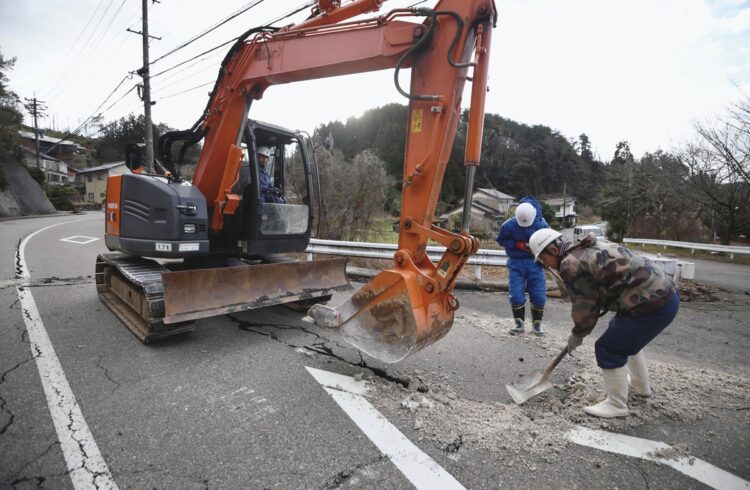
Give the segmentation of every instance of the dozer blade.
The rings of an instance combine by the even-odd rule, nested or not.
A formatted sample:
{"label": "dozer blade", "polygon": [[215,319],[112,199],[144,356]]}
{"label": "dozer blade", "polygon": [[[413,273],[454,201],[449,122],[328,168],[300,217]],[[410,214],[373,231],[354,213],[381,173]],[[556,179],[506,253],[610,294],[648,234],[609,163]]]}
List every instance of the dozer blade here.
{"label": "dozer blade", "polygon": [[382,271],[369,283],[356,292],[352,297],[339,307],[335,309],[321,305],[314,305],[308,312],[318,325],[334,328],[339,328],[346,341],[367,354],[384,362],[394,363],[442,338],[452,326],[454,308],[449,308],[442,303],[446,301],[446,295],[436,295],[433,301],[425,304],[414,273],[392,271]]}
{"label": "dozer blade", "polygon": [[346,276],[346,259],[331,259],[325,260],[288,262],[166,272],[162,273],[165,312],[164,323],[168,324],[274,305],[301,301],[328,300],[333,292],[349,286]]}

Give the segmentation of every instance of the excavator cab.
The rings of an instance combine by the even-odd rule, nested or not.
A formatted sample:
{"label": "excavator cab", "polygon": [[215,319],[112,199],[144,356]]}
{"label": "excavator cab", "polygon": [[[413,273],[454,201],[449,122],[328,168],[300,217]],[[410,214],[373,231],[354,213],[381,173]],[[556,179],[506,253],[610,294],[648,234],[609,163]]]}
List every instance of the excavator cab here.
{"label": "excavator cab", "polygon": [[232,243],[237,243],[242,254],[249,255],[303,251],[306,247],[310,238],[314,212],[310,205],[312,190],[312,171],[304,139],[302,135],[271,124],[248,120],[241,144],[242,156],[238,178],[232,190],[242,198],[239,212],[226,221],[225,231],[231,238]]}

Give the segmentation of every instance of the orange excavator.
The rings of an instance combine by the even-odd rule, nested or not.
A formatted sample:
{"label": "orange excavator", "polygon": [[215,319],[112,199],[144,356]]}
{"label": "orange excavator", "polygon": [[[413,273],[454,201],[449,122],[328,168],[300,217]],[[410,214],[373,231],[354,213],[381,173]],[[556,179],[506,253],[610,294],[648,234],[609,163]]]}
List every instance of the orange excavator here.
{"label": "orange excavator", "polygon": [[[164,171],[158,174],[134,173],[108,178],[104,243],[115,253],[99,255],[96,268],[97,289],[103,302],[145,343],[190,331],[193,319],[284,303],[312,304],[309,313],[318,324],[340,329],[345,339],[364,352],[386,362],[395,362],[443,337],[451,327],[458,302],[452,292],[459,272],[479,243],[468,231],[475,169],[479,165],[491,37],[498,16],[493,0],[439,0],[434,8],[404,8],[364,19],[364,14],[378,11],[385,0],[319,0],[306,21],[280,29],[264,26],[254,28],[241,35],[225,57],[204,113],[190,130],[167,133],[160,138],[157,153]],[[409,100],[399,240],[392,268],[381,272],[337,309],[317,304],[330,298],[333,292],[346,286],[345,259],[297,261],[281,254],[305,251],[312,231],[315,172],[308,155],[308,142],[302,134],[249,118],[251,106],[272,85],[393,68],[396,90]],[[432,223],[461,111],[461,101],[466,80],[472,83],[465,154],[466,182],[462,231],[454,234]],[[192,183],[180,179],[180,163],[189,146],[204,141]],[[429,259],[425,249],[430,240],[447,247],[437,265]],[[411,84],[407,91],[399,84],[399,70],[411,68]],[[126,158],[133,170],[139,158]],[[172,148],[179,143],[176,159]]]}

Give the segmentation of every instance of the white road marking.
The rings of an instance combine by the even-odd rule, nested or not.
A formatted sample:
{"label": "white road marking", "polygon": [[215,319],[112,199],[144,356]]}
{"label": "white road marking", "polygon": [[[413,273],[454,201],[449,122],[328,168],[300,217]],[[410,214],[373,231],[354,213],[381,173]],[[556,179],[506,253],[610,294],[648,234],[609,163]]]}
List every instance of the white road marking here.
{"label": "white road marking", "polygon": [[[96,444],[73,394],[43,323],[31,292],[27,287],[19,286],[17,290],[22,308],[22,315],[27,328],[31,352],[35,359],[52,419],[57,433],[73,486],[77,489],[116,489],[117,486]],[[50,228],[81,220],[73,220],[48,226],[26,236],[19,245],[16,256],[17,278],[30,279],[30,274],[25,261],[25,247],[32,237]]]}
{"label": "white road marking", "polygon": [[61,241],[78,244],[87,244],[98,240],[100,239],[96,237],[92,237],[82,236],[77,235],[61,239],[59,240]]}
{"label": "white road marking", "polygon": [[431,490],[454,489],[466,489],[455,478],[419,449],[368,402],[364,397],[368,390],[368,383],[346,376],[309,367],[305,367],[354,422],[376,446],[406,477],[417,489]]}
{"label": "white road marking", "polygon": [[655,452],[670,449],[669,445],[662,442],[650,440],[578,426],[567,433],[568,439],[577,444],[614,453],[643,459],[667,465],[684,474],[710,487],[725,490],[750,490],[750,483],[724,470],[697,458],[691,457],[682,457],[678,459],[668,459],[654,456]]}

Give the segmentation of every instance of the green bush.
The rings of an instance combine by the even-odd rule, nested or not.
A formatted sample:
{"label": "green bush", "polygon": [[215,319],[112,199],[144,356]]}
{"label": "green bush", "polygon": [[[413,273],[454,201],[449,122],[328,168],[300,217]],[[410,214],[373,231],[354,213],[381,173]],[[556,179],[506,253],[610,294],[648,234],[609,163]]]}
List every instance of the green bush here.
{"label": "green bush", "polygon": [[47,197],[57,210],[74,210],[74,205],[73,203],[76,197],[76,192],[72,187],[64,186],[48,186],[46,190]]}

